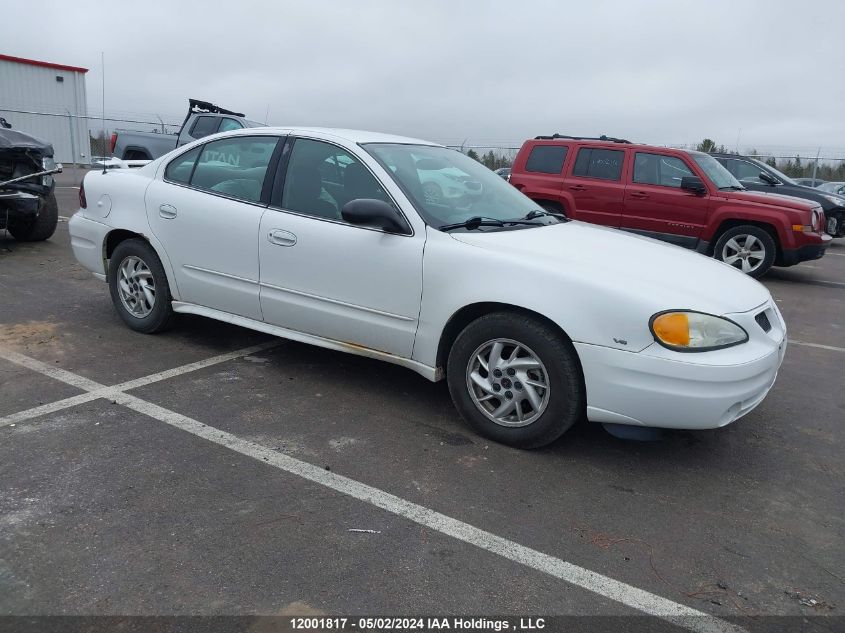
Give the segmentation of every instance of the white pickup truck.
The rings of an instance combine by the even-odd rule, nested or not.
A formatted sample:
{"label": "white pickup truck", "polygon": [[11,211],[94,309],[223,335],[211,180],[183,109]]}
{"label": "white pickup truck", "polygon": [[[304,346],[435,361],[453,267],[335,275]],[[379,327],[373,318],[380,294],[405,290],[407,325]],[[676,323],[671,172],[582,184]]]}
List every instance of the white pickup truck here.
{"label": "white pickup truck", "polygon": [[246,119],[244,114],[224,109],[208,102],[193,99],[189,99],[189,111],[178,134],[116,130],[112,135],[110,141],[110,151],[112,156],[121,160],[142,161],[154,160],[178,147],[214,133],[245,128],[262,127],[266,125]]}

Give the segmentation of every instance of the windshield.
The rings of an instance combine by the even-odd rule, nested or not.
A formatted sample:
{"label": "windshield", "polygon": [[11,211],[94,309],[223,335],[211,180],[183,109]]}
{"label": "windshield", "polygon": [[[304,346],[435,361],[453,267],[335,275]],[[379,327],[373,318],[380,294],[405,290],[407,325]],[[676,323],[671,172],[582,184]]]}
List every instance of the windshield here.
{"label": "windshield", "polygon": [[[481,218],[492,221],[517,219],[539,209],[538,205],[484,165],[458,151],[440,147],[404,144],[365,144],[364,148],[388,171],[414,204],[426,223],[437,228],[464,222],[472,218]],[[525,228],[532,225],[526,224],[495,228]]]}
{"label": "windshield", "polygon": [[845,188],[845,183],[841,182],[827,182],[822,184],[817,187],[820,191],[840,193],[843,188]]}
{"label": "windshield", "polygon": [[690,152],[690,154],[695,161],[714,185],[720,189],[734,187],[740,189],[744,189],[740,182],[722,165],[710,155],[698,152]]}
{"label": "windshield", "polygon": [[754,163],[760,166],[763,170],[768,172],[772,174],[777,177],[780,181],[786,184],[795,185],[799,184],[789,177],[770,165],[762,162],[756,159],[751,159]]}

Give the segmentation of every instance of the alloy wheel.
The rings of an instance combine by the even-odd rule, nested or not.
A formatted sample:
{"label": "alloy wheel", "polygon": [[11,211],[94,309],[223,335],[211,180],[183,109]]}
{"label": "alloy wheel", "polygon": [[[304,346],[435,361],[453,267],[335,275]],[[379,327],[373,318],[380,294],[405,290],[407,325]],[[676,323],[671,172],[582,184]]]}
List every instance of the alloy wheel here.
{"label": "alloy wheel", "polygon": [[748,234],[741,234],[733,237],[726,242],[722,249],[721,258],[724,262],[742,270],[742,272],[747,274],[756,271],[764,262],[766,255],[765,246],[756,236]]}
{"label": "alloy wheel", "polygon": [[129,313],[138,318],[143,318],[149,315],[155,306],[156,296],[155,282],[151,271],[144,261],[134,255],[129,255],[120,263],[118,277],[118,291],[122,304]]}

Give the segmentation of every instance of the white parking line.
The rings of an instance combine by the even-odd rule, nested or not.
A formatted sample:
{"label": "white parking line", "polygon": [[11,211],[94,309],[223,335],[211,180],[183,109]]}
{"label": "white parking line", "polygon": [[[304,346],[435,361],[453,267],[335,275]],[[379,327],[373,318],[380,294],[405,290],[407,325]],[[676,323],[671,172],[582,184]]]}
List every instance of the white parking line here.
{"label": "white parking line", "polygon": [[[0,357],[76,387],[86,383],[95,392],[135,411],[286,472],[352,497],[419,524],[517,563],[544,573],[639,611],[665,620],[693,631],[704,633],[740,633],[745,629],[713,616],[504,538],[376,488],[252,442],[124,392],[115,387],[105,387],[95,382],[22,355],[0,348]],[[123,384],[140,383],[145,378]],[[162,376],[169,372],[161,372],[153,376]]]}
{"label": "white parking line", "polygon": [[[188,364],[115,385],[110,387],[85,379],[86,388],[82,383],[72,385],[87,391],[85,393],[36,407],[0,418],[0,427],[3,427],[98,399],[112,397],[114,392],[127,391],[170,378],[279,346],[283,341],[271,341],[238,350],[221,354],[204,360]],[[0,349],[0,356],[25,367],[63,381],[59,375],[76,376],[71,373],[34,359],[9,351]]]}
{"label": "white parking line", "polygon": [[845,254],[841,253],[833,253],[829,252],[824,255],[829,256],[838,256],[845,257]]}
{"label": "white parking line", "polygon": [[845,348],[814,343],[804,342],[799,340],[789,339],[788,342],[791,345],[796,345],[816,348],[828,350],[841,352],[845,352]]}

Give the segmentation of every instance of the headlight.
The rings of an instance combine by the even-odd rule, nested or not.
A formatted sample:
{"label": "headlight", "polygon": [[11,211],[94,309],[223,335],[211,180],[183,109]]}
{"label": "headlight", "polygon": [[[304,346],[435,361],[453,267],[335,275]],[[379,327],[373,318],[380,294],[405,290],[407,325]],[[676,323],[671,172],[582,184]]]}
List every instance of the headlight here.
{"label": "headlight", "polygon": [[[52,157],[44,157],[42,160],[42,171],[45,171],[54,169],[56,165]],[[52,176],[46,175],[41,177],[42,186],[51,186],[53,181]]]}
{"label": "headlight", "polygon": [[845,207],[845,200],[842,196],[834,195],[822,194],[823,197],[831,203],[839,207]]}
{"label": "headlight", "polygon": [[692,352],[707,351],[729,347],[746,342],[749,338],[747,332],[740,326],[729,319],[703,313],[683,310],[659,312],[650,319],[649,326],[656,341],[666,347],[677,351]]}

